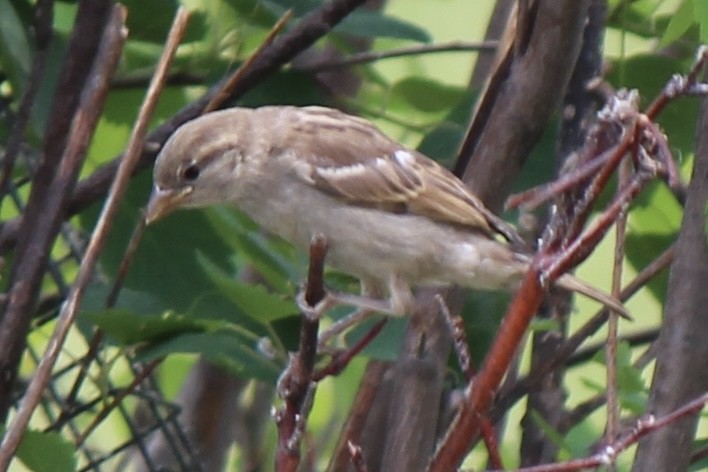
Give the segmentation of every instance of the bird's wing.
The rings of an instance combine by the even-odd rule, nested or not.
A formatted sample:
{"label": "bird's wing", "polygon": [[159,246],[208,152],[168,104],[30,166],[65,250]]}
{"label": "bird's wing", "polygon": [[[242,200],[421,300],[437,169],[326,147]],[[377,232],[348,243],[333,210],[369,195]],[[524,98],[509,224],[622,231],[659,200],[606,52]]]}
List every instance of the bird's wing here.
{"label": "bird's wing", "polygon": [[496,218],[483,205],[453,174],[432,160],[415,151],[407,149],[389,138],[368,122],[331,109],[308,107],[291,124],[291,133],[287,138],[288,146],[298,158],[297,173],[303,180],[320,190],[354,204],[373,207],[386,211],[417,214],[442,222],[474,228],[491,235],[498,230],[492,218]]}

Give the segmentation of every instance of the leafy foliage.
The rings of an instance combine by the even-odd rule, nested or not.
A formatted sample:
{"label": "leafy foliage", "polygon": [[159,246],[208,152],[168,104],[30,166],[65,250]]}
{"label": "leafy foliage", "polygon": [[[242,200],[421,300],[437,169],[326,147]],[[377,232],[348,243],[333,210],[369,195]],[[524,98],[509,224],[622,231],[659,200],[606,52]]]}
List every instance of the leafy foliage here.
{"label": "leafy foliage", "polygon": [[[97,327],[107,334],[111,346],[134,353],[137,361],[147,361],[180,353],[204,357],[242,379],[253,379],[274,385],[298,339],[299,322],[295,297],[304,279],[307,258],[281,240],[262,233],[256,225],[230,207],[177,213],[147,229],[116,307],[105,309],[106,288],[116,275],[127,244],[152,186],[149,170],[135,176],[100,261],[100,278],[84,303],[79,329],[86,338]],[[294,66],[277,71],[233,105],[254,107],[267,104],[323,104],[347,109],[375,121],[387,133],[450,167],[462,140],[479,91],[467,88],[468,63],[451,56],[442,75],[452,71],[466,79],[445,81],[423,56],[392,61],[398,65],[364,64],[351,69],[314,72]],[[292,7],[297,22],[322,3],[318,1],[256,0],[185,1],[193,11],[190,26],[176,59],[171,82],[164,91],[152,124],[156,126],[201,95],[208,87],[241,64],[255,50],[279,16]],[[682,0],[670,9],[659,0],[638,1],[610,0],[607,30],[622,35],[620,52],[607,51],[608,73],[605,80],[613,87],[638,88],[646,106],[674,73],[686,71],[698,41],[708,42],[708,1]],[[120,67],[81,175],[86,178],[122,152],[167,31],[180,2],[127,0],[129,35]],[[349,54],[362,42],[377,50],[439,42],[448,25],[437,25],[431,12],[429,25],[408,18],[406,2],[395,2],[383,11],[356,11],[309,52],[337,56]],[[676,239],[683,209],[666,187],[658,184],[642,195],[631,208],[625,258],[635,270],[641,270]],[[0,0],[0,96],[10,112],[16,113],[36,52],[33,40],[33,2],[26,0]],[[42,142],[47,117],[77,8],[77,1],[56,1],[53,37],[49,46],[47,69],[34,104],[26,143],[29,148]],[[497,329],[508,298],[505,294],[476,294],[465,301],[465,327],[474,359],[483,359]],[[17,457],[31,470],[77,470],[72,447],[61,434],[28,431]],[[685,99],[670,106],[659,119],[675,158],[684,170],[690,168],[694,153],[697,102]],[[647,381],[632,362],[635,349],[621,342],[618,356],[619,396],[623,409],[634,416],[643,413],[647,399]],[[517,185],[524,189],[555,176],[556,123],[552,124],[537,147]],[[360,355],[374,359],[395,360],[402,341],[406,320],[393,320]],[[333,420],[347,414],[336,400],[357,378],[346,370],[320,401],[335,404],[325,426],[313,428],[315,440],[327,435]],[[559,457],[569,457],[592,444],[573,445],[533,410],[530,417],[561,451]],[[667,275],[663,274],[649,282],[650,296],[639,297],[637,313],[654,312],[666,297]],[[601,281],[609,279],[610,256],[593,257],[582,269]],[[94,227],[100,207],[97,203],[71,221],[86,234]],[[607,387],[593,375],[581,376],[581,381],[566,387],[584,389],[590,395],[603,394]],[[327,272],[327,286],[348,291],[357,290],[355,282],[341,274]],[[352,346],[365,335],[372,322],[366,322],[338,340],[340,347]],[[670,59],[642,41],[683,47]],[[555,330],[560,325],[554,320],[540,320],[531,327],[536,332]],[[0,210],[5,220],[19,211],[5,199]],[[335,87],[347,81],[357,82],[353,92],[337,93]],[[11,132],[10,120],[0,122],[2,146]],[[450,357],[450,378],[462,379],[456,360]],[[598,437],[603,432],[588,420],[581,425]],[[323,324],[341,318],[346,310],[335,311]],[[340,73],[348,77],[329,81],[322,76]],[[593,363],[606,365],[602,353],[596,354]],[[64,270],[67,280],[75,275],[74,267]],[[641,327],[656,327],[638,316]],[[251,271],[258,273],[258,283],[252,283]]]}

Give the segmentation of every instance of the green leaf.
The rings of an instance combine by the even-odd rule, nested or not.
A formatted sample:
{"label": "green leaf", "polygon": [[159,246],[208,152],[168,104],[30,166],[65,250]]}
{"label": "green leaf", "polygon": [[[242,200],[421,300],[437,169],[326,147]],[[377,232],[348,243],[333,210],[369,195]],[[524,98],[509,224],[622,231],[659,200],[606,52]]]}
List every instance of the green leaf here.
{"label": "green leaf", "polygon": [[160,315],[146,315],[123,309],[114,308],[101,311],[90,311],[82,312],[81,317],[96,325],[112,338],[122,345],[129,346],[137,343],[148,342],[155,342],[167,338],[171,338],[185,332],[202,332],[209,326],[208,322],[193,319],[187,316],[170,311]]}
{"label": "green leaf", "polygon": [[617,351],[617,360],[618,386],[621,393],[633,394],[645,391],[645,385],[641,377],[641,372],[631,364],[631,347],[627,341],[618,342]]}
{"label": "green leaf", "polygon": [[74,445],[62,437],[59,433],[53,432],[43,432],[28,430],[24,434],[21,442],[17,451],[17,456],[23,463],[28,468],[34,472],[72,472],[78,469],[75,454],[76,449]]}
{"label": "green leaf", "polygon": [[[607,76],[608,80],[616,87],[637,88],[640,93],[643,106],[647,105],[660,94],[667,82],[674,74],[683,72],[687,70],[687,66],[684,62],[656,55],[638,55],[618,62]],[[676,158],[693,153],[696,124],[696,119],[698,115],[698,101],[692,98],[682,98],[673,101],[662,111],[657,120],[664,132],[669,138],[669,148]]]}
{"label": "green leaf", "polygon": [[[635,414],[642,414],[645,410],[648,394],[643,380],[641,376],[641,371],[633,366],[631,358],[632,352],[630,344],[626,341],[618,342],[617,349],[616,363],[617,371],[617,382],[618,396],[621,406]],[[588,379],[584,379],[584,383],[600,393],[606,390],[605,386]],[[592,357],[594,361],[606,366],[605,350],[600,350]]]}
{"label": "green leaf", "polygon": [[246,314],[259,321],[266,322],[292,315],[298,312],[297,307],[293,301],[284,299],[282,294],[275,293],[267,291],[263,286],[243,283],[228,275],[201,253],[197,253],[197,259],[218,290]]}
{"label": "green leaf", "polygon": [[453,160],[458,149],[465,132],[465,128],[459,124],[447,121],[443,121],[436,126],[433,130],[426,134],[417,149],[425,155],[438,161],[448,168],[451,168]]}
{"label": "green leaf", "polygon": [[332,30],[339,33],[365,37],[385,37],[410,40],[425,43],[429,43],[431,38],[427,31],[418,26],[397,18],[384,15],[378,12],[366,11],[355,11]]}
{"label": "green leaf", "polygon": [[[665,250],[676,239],[682,218],[682,209],[673,196],[663,184],[653,184],[650,189],[642,193],[637,199],[629,217],[627,240],[625,247],[627,258],[634,268],[639,270],[653,261],[656,256]],[[650,290],[657,300],[663,300],[666,292],[667,276],[667,271],[663,271],[659,276],[652,279],[648,285]]]}
{"label": "green leaf", "polygon": [[[225,270],[229,267],[232,251],[212,229],[201,211],[177,211],[146,229],[134,259],[124,286],[157,297],[161,302],[179,312],[186,312],[198,298],[215,288],[197,260],[196,251],[201,249],[212,261],[219,261],[219,265]],[[101,256],[102,271],[108,274],[116,273],[124,254],[126,246],[135,225],[140,217],[139,210],[147,201],[152,182],[150,171],[134,177]],[[88,211],[81,214],[81,223],[84,229],[91,230],[100,206],[96,205]],[[221,311],[224,307],[220,306],[213,311]]]}
{"label": "green leaf", "polygon": [[619,398],[620,406],[635,415],[640,415],[646,412],[648,398],[646,392],[625,392],[620,390],[618,397]]}
{"label": "green leaf", "polygon": [[[708,456],[704,456],[695,462],[690,465],[689,472],[705,472],[708,468]],[[692,451],[706,450],[708,447],[708,438],[701,438],[693,441]]]}
{"label": "green leaf", "polygon": [[464,88],[446,85],[436,81],[417,76],[406,78],[396,83],[393,88],[393,93],[403,96],[411,105],[420,110],[426,112],[435,112],[448,110],[458,104],[467,93]]}
{"label": "green leaf", "polygon": [[[365,348],[362,352],[363,355],[375,359],[393,361],[399,357],[406,327],[408,320],[404,317],[389,317],[388,321],[381,331]],[[370,331],[374,324],[381,320],[381,316],[374,316],[355,326],[345,335],[346,345],[351,347]]]}
{"label": "green leaf", "polygon": [[607,22],[608,26],[646,38],[652,38],[656,36],[657,32],[657,22],[655,15],[658,5],[662,0],[635,0],[631,2],[623,1],[618,3],[612,8]]}
{"label": "green leaf", "polygon": [[259,338],[242,333],[222,330],[217,332],[203,333],[187,333],[176,336],[165,341],[140,350],[136,356],[136,361],[146,361],[176,353],[190,353],[202,355],[211,361],[226,368],[239,377],[252,378],[268,382],[275,382],[281,371],[281,364],[269,358],[259,350]]}
{"label": "green leaf", "polygon": [[[149,294],[128,288],[123,288],[120,292],[117,300],[115,304],[112,308],[127,310],[139,314],[154,315],[162,312],[166,310],[166,306],[156,298]],[[97,281],[88,286],[87,290],[81,304],[81,312],[100,312],[106,309],[106,302],[111,288],[105,283],[101,281]]]}
{"label": "green leaf", "polygon": [[178,7],[178,2],[175,0],[152,0],[148,2],[141,0],[122,0],[128,11],[127,24],[131,40],[147,41],[163,45]]}
{"label": "green leaf", "polygon": [[326,103],[328,98],[323,91],[320,83],[315,81],[312,74],[294,70],[285,70],[269,76],[259,82],[258,86],[253,88],[239,101],[239,106],[254,107],[270,104],[302,106]]}
{"label": "green leaf", "polygon": [[18,95],[21,93],[22,87],[26,84],[30,69],[32,60],[32,52],[27,37],[23,28],[23,24],[9,0],[0,0],[0,44],[0,69],[4,70],[9,76],[13,87]]}
{"label": "green leaf", "polygon": [[693,0],[693,5],[695,13],[695,19],[698,23],[700,27],[700,41],[705,44],[708,43],[708,3],[704,0]]}
{"label": "green leaf", "polygon": [[553,444],[559,448],[558,455],[558,460],[567,460],[573,457],[572,451],[562,434],[548,422],[536,410],[532,409],[529,412],[531,419]]}
{"label": "green leaf", "polygon": [[[695,23],[694,14],[694,4],[693,0],[683,0],[681,4],[673,15],[672,15],[664,33],[661,38],[660,45],[665,46],[679,39]],[[697,3],[705,2],[701,0]]]}
{"label": "green leaf", "polygon": [[535,332],[554,331],[559,329],[560,325],[558,321],[554,319],[544,318],[536,318],[531,321],[530,329]]}
{"label": "green leaf", "polygon": [[253,223],[245,220],[245,216],[237,214],[234,210],[221,207],[206,210],[205,214],[214,230],[220,235],[226,243],[231,245],[237,253],[246,257],[268,284],[278,291],[286,291],[289,287],[291,278],[296,277],[296,268],[277,253],[272,246],[266,243],[262,230],[248,228],[247,225]]}

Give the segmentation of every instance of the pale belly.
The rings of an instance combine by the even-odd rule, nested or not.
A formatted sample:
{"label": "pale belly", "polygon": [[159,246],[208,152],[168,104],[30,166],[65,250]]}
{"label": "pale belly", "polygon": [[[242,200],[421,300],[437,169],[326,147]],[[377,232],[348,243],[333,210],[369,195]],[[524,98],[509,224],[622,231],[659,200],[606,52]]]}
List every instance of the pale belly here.
{"label": "pale belly", "polygon": [[517,259],[505,245],[474,232],[461,230],[417,215],[389,213],[364,207],[349,206],[314,189],[299,186],[295,189],[275,189],[257,203],[258,209],[253,204],[241,205],[242,209],[266,230],[282,237],[306,251],[314,235],[323,234],[328,242],[327,264],[334,268],[363,279],[385,283],[392,274],[402,277],[412,285],[440,285],[454,283],[473,288],[486,290],[509,289],[514,287],[520,278],[525,264]]}

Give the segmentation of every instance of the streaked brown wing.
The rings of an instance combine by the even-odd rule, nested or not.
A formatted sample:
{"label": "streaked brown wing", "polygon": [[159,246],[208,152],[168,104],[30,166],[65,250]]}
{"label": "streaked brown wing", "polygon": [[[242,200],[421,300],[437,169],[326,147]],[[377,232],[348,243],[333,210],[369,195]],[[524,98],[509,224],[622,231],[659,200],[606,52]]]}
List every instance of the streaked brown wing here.
{"label": "streaked brown wing", "polygon": [[494,232],[490,226],[496,227],[488,218],[489,212],[481,203],[453,174],[420,153],[404,148],[384,135],[369,123],[334,110],[310,107],[301,110],[300,116],[292,124],[292,131],[287,141],[297,155],[305,159],[306,166],[300,168],[299,174],[305,180],[321,190],[355,204],[376,207],[386,211],[409,212],[450,224],[466,226],[480,230],[490,235]]}

